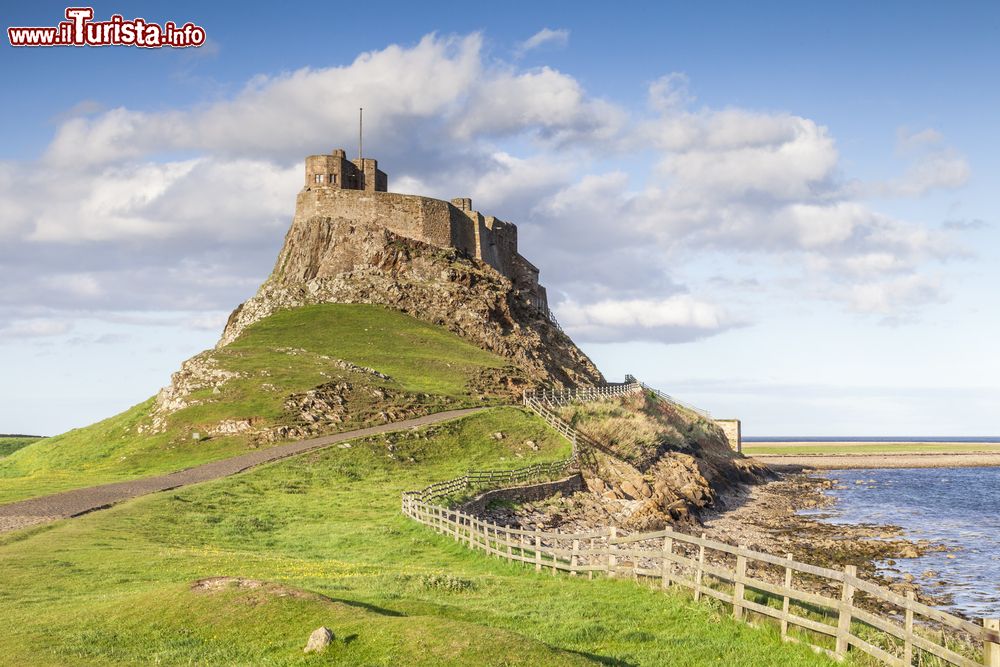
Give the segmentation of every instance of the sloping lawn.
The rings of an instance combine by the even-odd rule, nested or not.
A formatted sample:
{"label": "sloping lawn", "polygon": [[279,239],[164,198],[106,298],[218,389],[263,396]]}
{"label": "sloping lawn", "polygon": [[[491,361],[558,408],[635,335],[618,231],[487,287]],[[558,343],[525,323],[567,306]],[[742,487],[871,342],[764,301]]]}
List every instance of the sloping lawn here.
{"label": "sloping lawn", "polygon": [[[624,581],[553,576],[475,553],[401,516],[398,493],[475,468],[514,467],[565,456],[569,445],[535,417],[516,408],[498,408],[453,422],[310,453],[223,480],[143,498],[112,509],[0,538],[0,655],[7,664],[141,664],[559,665],[563,664],[789,666],[828,663],[806,648],[782,644],[773,631],[759,631],[731,620],[723,610]],[[322,655],[305,657],[301,651],[310,632],[324,624],[336,634],[333,645]],[[192,586],[214,576],[271,582],[261,587],[251,583]]]}

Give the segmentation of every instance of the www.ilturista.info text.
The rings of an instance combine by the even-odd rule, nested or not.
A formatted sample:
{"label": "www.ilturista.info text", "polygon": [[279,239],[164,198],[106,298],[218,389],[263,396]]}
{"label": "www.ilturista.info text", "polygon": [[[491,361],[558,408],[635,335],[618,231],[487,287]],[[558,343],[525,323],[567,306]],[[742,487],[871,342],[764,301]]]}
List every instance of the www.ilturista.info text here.
{"label": "www.ilturista.info text", "polygon": [[205,28],[188,22],[181,26],[172,21],[168,21],[161,25],[138,18],[127,20],[115,13],[106,21],[93,21],[94,9],[89,7],[70,7],[65,10],[65,20],[52,27],[9,27],[7,31],[11,46],[17,47],[40,46],[133,46],[145,48],[173,47],[178,48],[202,46],[207,38]]}

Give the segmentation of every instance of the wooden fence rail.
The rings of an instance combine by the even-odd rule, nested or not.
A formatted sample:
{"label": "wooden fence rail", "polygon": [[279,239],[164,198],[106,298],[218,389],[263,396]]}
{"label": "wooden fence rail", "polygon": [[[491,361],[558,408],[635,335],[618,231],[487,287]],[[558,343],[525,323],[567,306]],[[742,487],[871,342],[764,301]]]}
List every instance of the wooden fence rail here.
{"label": "wooden fence rail", "polygon": [[[692,590],[696,600],[709,596],[731,606],[734,618],[751,621],[751,613],[778,621],[783,640],[806,643],[839,659],[854,649],[894,667],[928,664],[928,656],[959,667],[1000,667],[1000,618],[984,619],[980,625],[916,601],[912,593],[901,595],[857,576],[856,568],[850,565],[838,570],[795,561],[791,556],[777,556],[669,529],[618,536],[615,526],[582,534],[506,527],[446,505],[446,498],[475,489],[497,487],[558,476],[577,468],[575,455],[564,460],[505,471],[476,471],[402,494],[403,514],[469,547],[495,557],[530,564],[536,572],[566,573],[592,579],[595,574],[655,582],[658,587],[683,586]],[[542,415],[576,445],[576,432],[545,406],[549,400],[526,394],[524,403]],[[893,607],[895,612],[880,612],[863,598]],[[609,391],[636,391],[633,383],[609,387]],[[592,392],[588,396],[621,395]],[[932,625],[950,632],[934,632]]]}

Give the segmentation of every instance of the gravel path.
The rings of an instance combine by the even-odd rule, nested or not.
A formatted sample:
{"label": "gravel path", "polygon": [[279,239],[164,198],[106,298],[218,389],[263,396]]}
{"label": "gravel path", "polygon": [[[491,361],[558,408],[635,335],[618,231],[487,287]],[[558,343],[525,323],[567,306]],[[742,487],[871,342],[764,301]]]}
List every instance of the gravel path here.
{"label": "gravel path", "polygon": [[215,461],[173,473],[73,490],[11,503],[0,505],[0,533],[61,519],[78,516],[95,510],[104,509],[116,503],[139,496],[229,476],[258,465],[349,440],[437,423],[466,416],[483,410],[483,408],[471,408],[436,413],[412,419],[280,445],[221,460]]}

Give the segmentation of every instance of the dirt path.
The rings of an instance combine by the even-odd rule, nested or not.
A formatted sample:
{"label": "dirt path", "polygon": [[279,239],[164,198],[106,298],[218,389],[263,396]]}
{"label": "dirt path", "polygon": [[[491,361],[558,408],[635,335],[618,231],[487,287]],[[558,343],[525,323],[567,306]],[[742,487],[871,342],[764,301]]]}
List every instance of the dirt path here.
{"label": "dirt path", "polygon": [[433,424],[466,416],[483,410],[483,407],[441,412],[407,420],[280,445],[230,458],[211,462],[174,473],[78,489],[6,504],[0,506],[0,533],[61,519],[78,516],[95,510],[104,509],[116,503],[139,496],[233,475],[249,468],[319,448],[362,437]]}
{"label": "dirt path", "polygon": [[1000,452],[973,452],[971,453],[916,453],[894,454],[838,454],[816,455],[760,455],[752,457],[778,470],[791,470],[807,468],[823,469],[907,468],[994,467],[1000,466]]}

